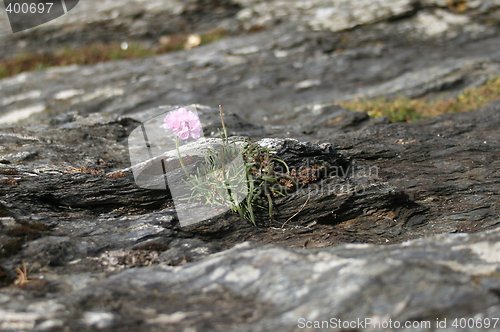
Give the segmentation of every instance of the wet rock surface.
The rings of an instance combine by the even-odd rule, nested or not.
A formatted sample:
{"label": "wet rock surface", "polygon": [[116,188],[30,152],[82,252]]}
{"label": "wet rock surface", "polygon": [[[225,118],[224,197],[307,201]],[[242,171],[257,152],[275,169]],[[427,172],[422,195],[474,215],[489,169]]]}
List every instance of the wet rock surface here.
{"label": "wet rock surface", "polygon": [[[410,97],[454,96],[465,88],[476,86],[499,74],[498,1],[366,1],[307,1],[234,1],[140,2],[101,1],[91,20],[86,13],[90,2],[84,2],[73,18],[68,15],[32,32],[3,37],[0,43],[14,45],[9,52],[36,47],[41,33],[49,47],[129,36],[150,43],[166,33],[193,32],[222,27],[238,35],[198,48],[145,59],[56,68],[18,75],[0,82],[0,329],[9,330],[193,330],[296,330],[299,318],[313,320],[370,318],[410,321],[460,317],[498,317],[500,312],[499,153],[500,101],[471,112],[445,115],[412,123],[391,123],[336,106],[340,101],[354,98],[404,95]],[[131,174],[126,136],[142,122],[177,105],[196,103],[207,136],[216,136],[219,125],[217,104],[225,104],[227,127],[231,136],[244,136],[272,150],[302,177],[304,185],[289,195],[275,200],[276,218],[264,227],[254,227],[230,213],[194,226],[180,229],[169,192],[138,188]],[[317,164],[329,166],[324,176],[312,176],[306,168]],[[23,262],[27,268],[29,282],[14,284]]]}

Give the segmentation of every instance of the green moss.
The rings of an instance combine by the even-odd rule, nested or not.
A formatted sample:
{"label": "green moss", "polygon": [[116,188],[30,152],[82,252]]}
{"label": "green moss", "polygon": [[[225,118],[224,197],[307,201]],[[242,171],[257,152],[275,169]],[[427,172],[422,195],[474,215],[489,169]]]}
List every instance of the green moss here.
{"label": "green moss", "polygon": [[404,97],[400,97],[392,99],[379,98],[375,99],[361,99],[342,102],[340,105],[350,110],[365,112],[372,117],[386,117],[392,122],[407,122],[447,113],[464,112],[476,110],[496,100],[500,100],[500,76],[492,79],[480,86],[466,89],[456,97],[445,99],[431,100],[423,98],[419,99],[412,99]]}
{"label": "green moss", "polygon": [[447,0],[447,7],[452,11],[459,13],[463,13],[467,11],[469,9],[469,5],[467,0]]}
{"label": "green moss", "polygon": [[207,44],[215,42],[222,39],[227,36],[227,32],[225,30],[221,29],[215,29],[213,30],[208,32],[200,35],[201,39],[201,44]]}

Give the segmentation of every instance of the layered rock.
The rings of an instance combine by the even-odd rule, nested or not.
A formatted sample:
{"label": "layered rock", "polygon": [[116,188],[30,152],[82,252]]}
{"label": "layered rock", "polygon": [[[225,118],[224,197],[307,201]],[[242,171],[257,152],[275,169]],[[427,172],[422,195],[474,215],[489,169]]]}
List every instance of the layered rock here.
{"label": "layered rock", "polygon": [[[85,11],[90,4],[81,2],[72,19],[69,14],[37,30],[5,38],[0,43],[15,43],[9,53],[46,43],[48,48],[99,40],[119,40],[126,35],[151,44],[164,33],[193,32],[220,27],[242,34],[197,48],[155,57],[85,66],[69,66],[22,74],[0,82],[0,330],[59,330],[64,326],[72,330],[187,330],[222,329],[248,331],[297,330],[301,321],[370,318],[374,321],[431,321],[461,317],[495,317],[499,311],[499,205],[498,193],[500,103],[496,101],[474,112],[445,115],[412,123],[394,123],[337,107],[340,101],[361,97],[453,97],[465,88],[478,86],[499,74],[498,2],[492,1],[451,2],[447,1],[322,1],[237,1],[213,2],[212,8],[199,1],[182,2],[134,1],[101,1],[90,19]],[[231,136],[243,136],[270,149],[296,171],[303,185],[284,197],[274,199],[276,218],[257,228],[229,213],[186,228],[179,228],[171,195],[166,191],[140,188],[133,182],[126,138],[140,123],[180,105],[195,103],[207,137],[215,137],[220,126],[216,105],[225,104],[227,126]],[[319,164],[331,170],[319,177],[300,167]],[[28,281],[23,279],[23,261],[27,267]],[[104,27],[105,34],[96,33],[96,27]],[[169,18],[180,20],[167,26]]]}

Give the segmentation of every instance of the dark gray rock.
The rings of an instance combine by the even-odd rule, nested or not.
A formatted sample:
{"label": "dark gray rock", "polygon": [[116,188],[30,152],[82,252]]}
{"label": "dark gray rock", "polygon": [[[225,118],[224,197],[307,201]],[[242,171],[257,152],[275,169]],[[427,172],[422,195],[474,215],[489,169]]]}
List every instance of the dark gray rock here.
{"label": "dark gray rock", "polygon": [[189,33],[208,30],[219,26],[227,29],[231,28],[231,18],[239,9],[238,5],[229,0],[206,1],[200,0],[191,0],[185,1],[171,0],[167,1],[155,0],[145,3],[140,0],[103,0],[97,5],[87,1],[79,1],[78,5],[69,13],[34,30],[18,33],[14,35],[10,31],[6,16],[2,15],[0,19],[0,42],[2,55],[12,55],[18,52],[40,51],[42,45],[44,51],[56,49],[66,46],[76,47],[97,42],[136,42],[148,45],[157,43],[162,36],[176,34]]}
{"label": "dark gray rock", "polygon": [[[241,330],[294,329],[300,317],[311,319],[374,317],[404,320],[434,320],[438,317],[493,315],[499,306],[498,287],[497,231],[485,232],[499,224],[498,197],[493,195],[499,179],[486,175],[497,169],[496,152],[498,148],[498,107],[497,103],[477,112],[444,116],[411,124],[368,123],[359,130],[345,130],[342,122],[329,129],[331,144],[314,144],[291,140],[267,138],[257,142],[276,153],[293,169],[315,164],[327,165],[331,173],[324,177],[311,178],[289,195],[275,200],[276,218],[268,227],[256,228],[229,214],[185,229],[178,229],[170,196],[163,191],[136,188],[124,155],[111,163],[102,161],[77,168],[65,167],[61,160],[76,150],[62,141],[83,131],[96,136],[104,126],[110,132],[89,148],[88,154],[101,155],[111,147],[124,145],[123,136],[136,122],[126,119],[105,124],[69,127],[58,132],[49,130],[35,132],[12,129],[7,137],[38,153],[23,161],[7,159],[0,172],[7,179],[16,181],[0,187],[2,214],[2,265],[4,285],[13,282],[13,269],[23,261],[30,267],[31,281],[21,288],[9,287],[2,289],[3,325],[56,329],[64,324],[72,329],[119,328],[126,326],[138,330],[204,326]],[[387,247],[371,245],[344,246],[316,251],[295,251],[284,247],[327,247],[345,242],[387,244],[443,233],[482,232],[475,236],[449,234]],[[328,126],[312,132],[308,138],[322,137]],[[216,254],[246,240],[255,243]],[[282,246],[262,248],[257,243]],[[185,266],[171,270],[166,265]]]}
{"label": "dark gray rock", "polygon": [[[299,319],[316,320],[369,318],[373,320],[430,321],[460,317],[497,317],[500,310],[499,185],[500,105],[498,101],[473,112],[446,115],[417,122],[394,124],[335,106],[339,101],[360,97],[422,96],[431,97],[453,96],[465,88],[476,86],[499,74],[498,1],[467,1],[467,10],[445,0],[397,1],[310,1],[308,5],[298,1],[169,1],[129,2],[105,0],[96,7],[89,23],[88,4],[81,1],[79,10],[34,31],[1,38],[2,55],[43,46],[49,49],[95,41],[121,41],[122,37],[153,44],[164,33],[195,32],[222,27],[237,35],[200,48],[143,59],[86,66],[70,66],[23,74],[0,81],[0,330],[230,330],[241,331],[298,330]],[[273,151],[289,165],[301,182],[284,197],[274,199],[275,219],[263,217],[257,228],[229,213],[180,229],[170,192],[140,188],[133,181],[127,147],[127,137],[140,123],[177,105],[195,104],[202,120],[206,137],[216,137],[220,122],[216,105],[224,103],[230,136],[244,136]],[[15,285],[16,271],[26,263],[29,282]]]}
{"label": "dark gray rock", "polygon": [[[443,8],[447,5],[441,1],[427,1],[425,5],[418,5],[419,1],[400,0],[396,4],[370,0],[361,2],[341,1],[339,11],[326,9],[322,1],[314,1],[309,8],[301,9],[300,2],[292,6],[286,1],[272,1],[272,7],[281,15],[294,12],[279,25],[271,24],[266,31],[231,37],[203,47],[142,60],[123,61],[92,66],[72,66],[19,76],[3,81],[0,85],[1,110],[0,123],[5,123],[32,113],[31,121],[59,123],[90,114],[109,119],[128,114],[142,112],[158,106],[197,103],[214,106],[224,104],[228,113],[238,113],[241,117],[258,125],[268,121],[278,124],[293,123],[292,118],[304,110],[358,97],[373,97],[403,95],[412,97],[425,95],[438,96],[454,95],[465,87],[478,85],[499,74],[498,29],[494,18],[488,18],[488,25],[478,18],[498,12],[496,1],[488,1],[488,11],[472,4],[469,12],[459,15]],[[309,24],[317,21],[314,13],[324,11],[341,17],[362,16],[357,28],[322,29],[312,30]],[[124,14],[110,21],[120,26],[129,27],[128,21],[122,22],[136,6],[121,6],[115,1],[104,1],[103,14],[92,12],[93,21],[109,20],[109,6]],[[243,1],[235,6],[243,6],[240,12],[255,6],[263,10],[251,10],[256,15],[272,15],[273,10],[264,10],[269,2]],[[50,38],[51,24],[64,27],[69,15],[37,30]],[[427,11],[437,9],[454,24],[448,26],[445,19],[437,15],[431,22],[418,16],[433,16]],[[237,31],[241,20],[228,9],[226,13]],[[168,12],[170,7],[151,5],[142,10]],[[431,35],[421,31],[412,21],[419,21],[422,29],[431,29]],[[40,38],[28,33],[25,38],[34,38],[30,45],[36,45]],[[229,2],[217,2],[224,8],[232,8]],[[327,15],[326,22],[341,22]],[[223,21],[212,20],[215,28]],[[82,32],[79,37],[85,42],[86,33]],[[203,7],[203,1],[192,1]],[[83,14],[86,5],[79,4]],[[474,30],[475,24],[483,27]],[[89,18],[83,15],[82,22]],[[190,5],[182,2],[181,7]],[[179,26],[173,23],[167,26]]]}
{"label": "dark gray rock", "polygon": [[[94,281],[54,300],[35,299],[20,310],[15,302],[5,303],[1,323],[7,328],[16,322],[22,326],[53,330],[65,325],[69,329],[87,330],[102,328],[109,330],[123,329],[176,331],[184,328],[247,331],[265,331],[272,329],[287,331],[297,330],[305,321],[329,321],[336,318],[345,321],[369,318],[375,323],[390,320],[399,322],[414,321],[431,322],[432,327],[420,330],[434,330],[436,319],[447,317],[450,328],[454,317],[496,317],[500,308],[498,293],[499,234],[498,230],[475,235],[447,235],[382,247],[367,245],[345,245],[324,250],[285,249],[272,246],[257,247],[244,243],[199,262],[179,267],[158,266],[125,270],[108,278]],[[82,282],[82,276],[66,276],[77,282]],[[14,314],[22,310],[24,316]]]}

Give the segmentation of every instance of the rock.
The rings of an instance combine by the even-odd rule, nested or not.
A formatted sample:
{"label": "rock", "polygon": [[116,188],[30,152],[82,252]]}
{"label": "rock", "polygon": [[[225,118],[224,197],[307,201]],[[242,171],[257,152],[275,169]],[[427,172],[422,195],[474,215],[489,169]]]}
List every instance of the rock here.
{"label": "rock", "polygon": [[[114,271],[122,270],[120,261],[100,258],[95,265],[92,256],[104,250],[130,248],[119,257],[134,257],[136,250],[150,250],[145,262],[166,262],[173,265],[199,260],[217,250],[211,243],[221,242],[218,248],[228,247],[244,238],[266,243],[291,243],[286,237],[295,236],[293,243],[313,247],[342,242],[358,242],[389,243],[442,231],[478,230],[492,227],[498,223],[496,205],[481,174],[477,172],[478,182],[470,172],[468,183],[459,183],[449,170],[464,171],[448,163],[429,174],[407,170],[405,164],[420,167],[434,165],[448,153],[457,154],[457,149],[483,149],[476,155],[467,154],[467,158],[473,158],[479,167],[487,167],[494,159],[496,122],[491,121],[498,110],[496,105],[484,111],[430,120],[412,125],[368,125],[363,134],[357,131],[344,133],[341,125],[329,130],[338,131],[334,146],[307,144],[291,140],[263,139],[259,144],[273,150],[292,167],[298,168],[307,162],[329,161],[332,166],[339,166],[339,175],[320,180],[321,187],[328,189],[330,184],[352,185],[348,191],[315,192],[310,185],[289,196],[277,201],[277,209],[281,211],[276,225],[282,229],[253,235],[254,229],[232,219],[225,222],[217,220],[186,232],[174,229],[171,209],[157,209],[169,199],[163,192],[135,189],[130,175],[107,176],[106,170],[114,165],[97,165],[79,169],[70,169],[66,175],[62,169],[27,171],[26,166],[44,163],[47,154],[38,154],[23,167],[14,161],[1,173],[19,180],[19,184],[2,193],[4,210],[15,218],[6,219],[7,237],[2,240],[7,269],[12,269],[21,258],[37,269],[47,266],[63,266],[69,271],[91,270],[95,275],[105,264]],[[64,149],[51,132],[34,133],[24,132],[15,136],[6,136],[35,146],[42,151],[52,148]],[[72,275],[39,271],[48,279],[78,290]],[[450,215],[453,205],[442,205],[436,197],[444,195],[464,212]],[[67,319],[56,313],[44,315],[43,324]],[[65,129],[74,135],[83,129],[100,131],[99,127],[91,123],[90,127],[76,127]],[[117,132],[130,130],[130,120],[106,124],[121,127]],[[147,322],[161,322],[165,317],[156,312]],[[15,251],[7,252],[19,235],[22,240]],[[228,277],[228,282],[239,283],[238,271]],[[364,171],[378,164],[382,171],[371,174]],[[36,208],[38,212],[27,219],[22,212]],[[120,140],[121,135],[108,135],[108,141]],[[423,159],[422,151],[436,151],[434,155],[427,152],[428,162]],[[366,186],[364,191],[356,193],[355,186]],[[463,195],[451,188],[467,188]],[[405,173],[406,177],[393,177],[391,170],[397,174]],[[45,234],[68,234],[61,238]],[[444,138],[448,147],[444,151],[441,142]],[[117,160],[118,165],[125,165],[125,160]],[[112,145],[103,141],[105,150]],[[431,176],[439,178],[439,187]],[[244,275],[253,275],[245,269]],[[17,222],[26,225],[19,228]],[[64,224],[64,219],[73,220]],[[89,320],[82,318],[82,324]],[[468,137],[465,145],[464,134]]]}
{"label": "rock", "polygon": [[[372,26],[380,23],[396,21],[400,18],[417,17],[400,23],[407,33],[410,29],[417,39],[444,34],[448,38],[471,33],[475,36],[494,33],[490,27],[491,23],[498,19],[499,7],[498,1],[492,0],[474,1],[418,0],[399,0],[388,3],[384,1],[364,0],[355,2],[344,0],[333,3],[322,0],[314,0],[309,2],[276,0],[267,1],[255,0],[222,0],[214,1],[192,0],[186,1],[172,0],[166,1],[154,0],[145,3],[140,0],[103,0],[97,7],[81,1],[66,15],[41,26],[34,30],[13,35],[9,29],[6,15],[0,18],[0,43],[2,56],[12,55],[19,51],[27,52],[39,50],[42,45],[46,51],[63,48],[68,43],[73,47],[99,42],[107,43],[111,41],[119,43],[139,42],[147,45],[155,44],[173,34],[190,34],[219,29],[235,34],[264,28],[271,28],[284,22],[299,28],[320,31],[338,32],[368,25]],[[472,18],[474,22],[469,22],[465,14]]]}
{"label": "rock", "polygon": [[224,21],[229,18],[238,10],[238,6],[229,1],[222,0],[210,3],[199,0],[180,1],[176,0],[163,1],[155,0],[145,3],[141,0],[100,1],[99,6],[94,6],[84,1],[80,1],[68,14],[41,26],[34,30],[13,35],[8,29],[8,24],[6,14],[0,18],[0,43],[3,47],[1,52],[2,56],[15,54],[16,50],[27,52],[39,50],[42,45],[45,51],[61,48],[69,41],[72,46],[82,46],[97,42],[132,42],[149,43],[158,41],[164,35],[186,33],[198,30],[204,31],[212,28],[225,26]]}
{"label": "rock", "polygon": [[[498,296],[499,280],[495,277],[500,261],[497,250],[500,233],[496,230],[474,235],[459,234],[434,237],[383,247],[368,245],[345,245],[323,250],[286,249],[273,246],[259,247],[244,243],[199,262],[179,267],[158,266],[126,270],[57,299],[48,307],[43,299],[32,300],[24,311],[23,322],[27,324],[28,317],[37,317],[29,323],[36,328],[57,320],[72,329],[80,329],[86,326],[117,328],[134,326],[138,329],[153,329],[176,330],[188,328],[204,328],[263,331],[270,329],[295,330],[303,324],[310,324],[314,321],[352,321],[369,319],[380,324],[389,320],[401,322],[414,321],[435,323],[436,319],[448,318],[450,326],[453,318],[474,317],[479,313],[494,318],[500,308]],[[1,321],[2,327],[7,329],[17,323],[14,304],[6,302]],[[44,310],[43,318],[39,313]]]}
{"label": "rock", "polygon": [[[166,35],[181,33],[197,36],[210,29],[223,28],[233,35],[211,44],[149,58],[45,69],[0,80],[0,330],[186,330],[286,331],[308,326],[316,320],[371,318],[372,322],[449,320],[459,317],[497,317],[500,310],[499,283],[500,201],[498,197],[500,101],[494,101],[471,112],[450,114],[409,123],[394,123],[337,106],[345,99],[400,96],[433,98],[450,97],[500,75],[498,1],[309,1],[253,0],[211,1],[103,1],[88,11],[90,5],[81,1],[71,17],[67,15],[33,31],[0,37],[2,56],[42,48],[49,50],[95,42],[156,43]],[[192,105],[201,117],[205,137],[212,140],[220,135],[219,104],[223,104],[229,135],[264,147],[286,163],[294,180],[285,196],[273,198],[274,219],[261,212],[258,228],[230,212],[181,228],[170,191],[142,188],[134,182],[126,138],[140,124],[179,105]]]}
{"label": "rock", "polygon": [[[428,95],[446,97],[455,95],[464,88],[482,84],[499,73],[498,34],[486,33],[470,35],[463,33],[436,48],[437,41],[426,38],[414,39],[408,31],[406,19],[396,23],[380,23],[341,33],[301,31],[296,28],[283,25],[263,32],[225,40],[181,53],[173,53],[147,59],[106,63],[93,66],[71,66],[26,74],[0,81],[0,99],[11,101],[2,106],[0,120],[11,123],[21,117],[20,111],[32,114],[24,123],[61,123],[92,114],[91,118],[105,116],[109,121],[132,114],[144,113],[161,105],[182,105],[196,103],[215,106],[223,103],[228,114],[235,113],[255,126],[262,126],[267,122],[280,125],[294,123],[290,117],[312,105],[326,105],[356,98],[402,95],[412,97]],[[234,51],[250,47],[258,46],[259,51],[234,56]],[[275,57],[277,51],[287,53],[285,57]],[[411,28],[418,36],[422,34]]]}
{"label": "rock", "polygon": [[411,12],[414,8],[414,2],[406,0],[392,2],[391,4],[380,1],[359,1],[355,3],[347,1],[338,1],[334,3],[330,3],[326,1],[316,0],[305,3],[301,2],[290,2],[278,0],[269,2],[249,0],[236,0],[243,8],[238,14],[239,19],[245,23],[247,27],[267,25],[272,25],[275,21],[288,17],[290,21],[298,20],[302,23],[310,26],[314,29],[320,30],[327,29],[333,31],[339,31],[355,27],[359,25],[373,23],[389,17],[402,15],[406,13]]}

